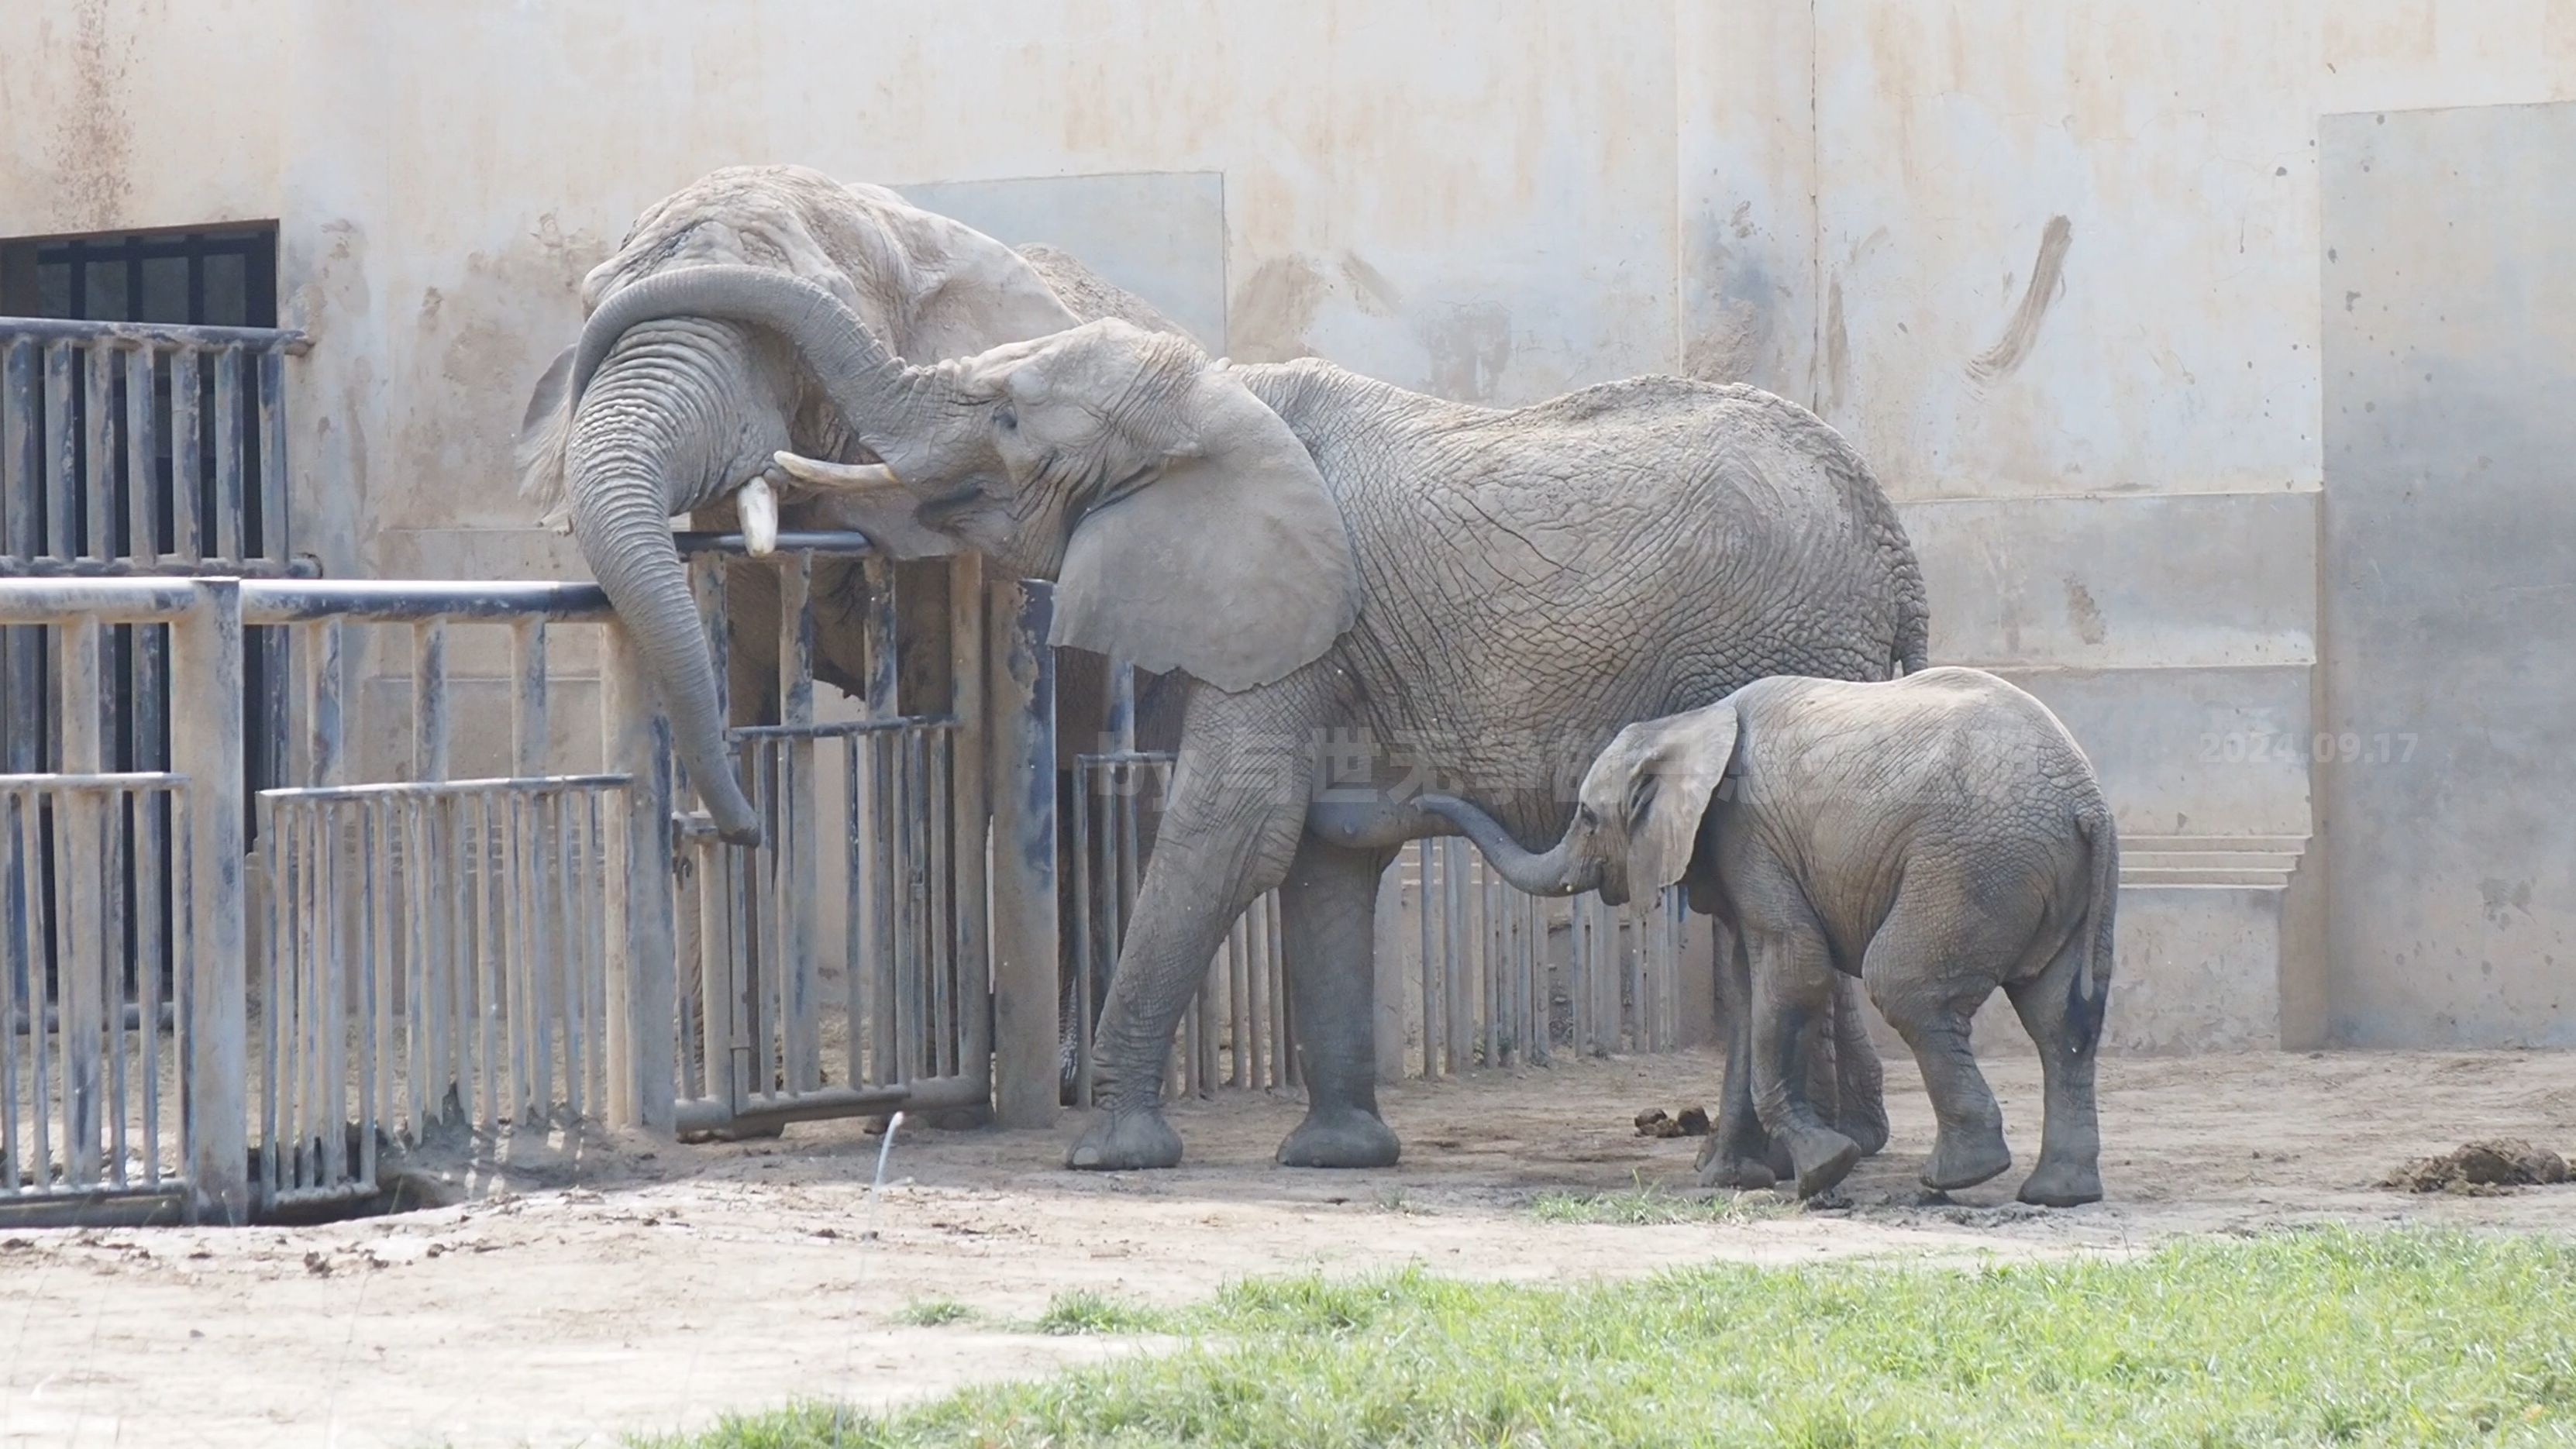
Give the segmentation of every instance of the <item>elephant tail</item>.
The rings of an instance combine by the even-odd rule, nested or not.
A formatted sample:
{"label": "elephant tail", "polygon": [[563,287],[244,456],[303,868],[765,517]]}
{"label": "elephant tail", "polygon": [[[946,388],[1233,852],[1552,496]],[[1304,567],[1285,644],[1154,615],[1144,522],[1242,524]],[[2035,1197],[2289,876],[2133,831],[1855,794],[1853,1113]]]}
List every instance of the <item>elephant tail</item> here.
{"label": "elephant tail", "polygon": [[1919,673],[1928,665],[1928,611],[1918,570],[1903,580],[1897,634],[1897,673],[1904,676]]}
{"label": "elephant tail", "polygon": [[2114,959],[2116,906],[2119,887],[2119,851],[2116,826],[2107,806],[2095,801],[2078,816],[2077,829],[2086,841],[2091,861],[2090,890],[2074,948],[2083,952],[2076,978],[2070,987],[2068,1020],[2074,1040],[2088,1050],[2097,1044],[2103,1023]]}

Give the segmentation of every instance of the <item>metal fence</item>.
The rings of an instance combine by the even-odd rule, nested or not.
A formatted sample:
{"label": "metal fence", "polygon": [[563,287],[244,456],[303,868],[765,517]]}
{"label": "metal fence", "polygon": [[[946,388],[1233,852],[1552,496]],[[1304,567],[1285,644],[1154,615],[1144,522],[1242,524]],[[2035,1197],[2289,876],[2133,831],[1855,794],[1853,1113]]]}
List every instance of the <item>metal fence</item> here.
{"label": "metal fence", "polygon": [[[0,579],[0,624],[45,628],[63,773],[0,776],[1,1218],[97,1221],[189,1215],[227,1220],[373,1194],[382,1152],[450,1123],[485,1132],[566,1126],[589,1117],[670,1130],[986,1100],[991,1061],[979,781],[956,716],[812,723],[810,659],[788,653],[787,724],[734,730],[734,751],[772,827],[759,850],[715,849],[698,815],[677,808],[666,721],[602,594],[592,586],[136,578]],[[105,732],[82,679],[108,626],[164,626],[180,718],[172,771],[116,774],[95,769]],[[480,626],[510,635],[512,775],[450,780],[450,632]],[[395,781],[352,783],[346,687],[369,628],[410,635],[410,738]],[[292,635],[301,784],[248,793],[242,773],[245,625]],[[553,625],[602,625],[600,772],[551,771],[548,642]],[[820,950],[818,837],[828,829],[846,844],[847,929],[837,953]],[[837,797],[816,792],[815,758],[829,750],[846,766]],[[694,863],[690,910],[674,899],[680,858]],[[691,539],[693,550],[739,549],[738,539]],[[798,594],[786,628],[811,630]],[[695,932],[685,974],[675,945]],[[849,551],[863,539],[806,540]]]}
{"label": "metal fence", "polygon": [[[1595,893],[1568,900],[1541,900],[1510,887],[1463,839],[1419,840],[1404,850],[1380,887],[1397,895],[1394,932],[1381,929],[1376,946],[1381,1076],[1443,1077],[1477,1068],[1543,1065],[1556,1056],[1668,1051],[1681,1046],[1680,957],[1685,902],[1677,889],[1632,909],[1612,908]],[[1134,749],[1134,671],[1112,661],[1105,751],[1077,755],[1068,861],[1063,868],[1072,938],[1062,1002],[1067,1100],[1087,1108],[1092,1102],[1090,1039],[1151,849],[1175,756]],[[1235,922],[1181,1024],[1168,1077],[1173,1093],[1209,1096],[1218,1088],[1282,1089],[1299,1087],[1277,894],[1264,895]]]}

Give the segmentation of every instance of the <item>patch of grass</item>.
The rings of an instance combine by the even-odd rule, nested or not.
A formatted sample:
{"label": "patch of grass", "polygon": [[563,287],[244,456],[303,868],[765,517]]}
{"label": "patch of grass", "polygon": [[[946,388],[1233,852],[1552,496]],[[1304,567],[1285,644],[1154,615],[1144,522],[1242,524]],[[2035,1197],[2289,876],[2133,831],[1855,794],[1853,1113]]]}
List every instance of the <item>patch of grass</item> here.
{"label": "patch of grass", "polygon": [[1311,1277],[1241,1283],[1176,1322],[1193,1336],[1174,1354],[1131,1357],[1028,1384],[987,1386],[888,1418],[812,1406],[733,1423],[676,1445],[699,1449],[926,1449],[930,1446],[1111,1446],[1193,1444],[1361,1449],[1365,1446],[1575,1445],[2165,1445],[2576,1443],[2576,1243],[2544,1238],[2332,1229],[2173,1245],[2146,1257],[1957,1269],[1876,1264],[1765,1269],[1727,1264],[1571,1289],[1459,1283],[1411,1271],[1338,1284]]}
{"label": "patch of grass", "polygon": [[964,1303],[945,1299],[928,1299],[909,1302],[896,1316],[898,1321],[909,1326],[932,1327],[967,1321],[979,1316],[977,1310]]}
{"label": "patch of grass", "polygon": [[1629,1191],[1597,1194],[1547,1193],[1535,1197],[1528,1205],[1529,1213],[1542,1221],[1557,1223],[1639,1225],[1698,1223],[1737,1225],[1795,1215],[1800,1206],[1769,1191],[1680,1195],[1652,1185],[1641,1185]]}
{"label": "patch of grass", "polygon": [[1176,1330],[1177,1322],[1174,1315],[1136,1305],[1122,1303],[1090,1290],[1072,1290],[1056,1294],[1032,1326],[1037,1332],[1054,1335],[1115,1334],[1156,1333]]}

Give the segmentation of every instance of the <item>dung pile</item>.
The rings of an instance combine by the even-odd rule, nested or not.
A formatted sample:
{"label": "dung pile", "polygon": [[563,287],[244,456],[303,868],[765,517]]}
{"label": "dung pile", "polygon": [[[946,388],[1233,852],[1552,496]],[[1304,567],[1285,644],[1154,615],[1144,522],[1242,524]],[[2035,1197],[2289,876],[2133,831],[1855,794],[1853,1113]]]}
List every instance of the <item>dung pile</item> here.
{"label": "dung pile", "polygon": [[2382,1180],[2381,1187],[2418,1193],[2447,1192],[2478,1195],[2500,1193],[2520,1187],[2554,1185],[2569,1181],[2569,1165],[2557,1154],[2520,1139],[2491,1139],[2471,1142],[2451,1152],[2405,1164]]}
{"label": "dung pile", "polygon": [[1637,1114],[1634,1120],[1638,1135],[1653,1138],[1668,1138],[1708,1135],[1711,1121],[1703,1107],[1684,1107],[1676,1117],[1659,1107],[1649,1108]]}

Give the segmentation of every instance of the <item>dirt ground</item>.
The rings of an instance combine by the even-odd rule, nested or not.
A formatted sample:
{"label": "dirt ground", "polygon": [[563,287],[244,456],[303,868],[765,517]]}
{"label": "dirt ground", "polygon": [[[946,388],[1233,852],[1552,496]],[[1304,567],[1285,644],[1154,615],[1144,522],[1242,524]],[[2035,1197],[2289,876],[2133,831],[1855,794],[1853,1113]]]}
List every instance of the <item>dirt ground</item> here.
{"label": "dirt ground", "polygon": [[[611,1141],[522,1155],[473,1205],[314,1228],[0,1233],[0,1445],[592,1445],[815,1395],[883,1405],[994,1377],[1029,1375],[1140,1345],[1012,1331],[1067,1288],[1177,1304],[1245,1275],[1423,1265],[1447,1273],[1562,1282],[1721,1258],[1790,1263],[1869,1253],[1946,1259],[2133,1251],[2169,1237],[2323,1219],[2425,1221],[2576,1233],[2576,1185],[2483,1196],[2398,1194],[2371,1185],[2404,1160],[2508,1135],[2576,1156],[2576,1053],[2339,1054],[2113,1061],[2103,1067],[2106,1204],[2060,1213],[2018,1208],[2010,1194],[2036,1148],[2037,1067],[2023,1058],[1988,1064],[2022,1164],[1954,1201],[1926,1202],[1912,1182],[1930,1143],[1931,1121],[1908,1063],[1888,1062],[1894,1141],[1847,1183],[1851,1207],[1727,1226],[1609,1226],[1545,1223],[1526,1210],[1536,1193],[1688,1186],[1697,1140],[1637,1137],[1635,1112],[1705,1101],[1720,1065],[1708,1055],[1584,1062],[1388,1091],[1386,1114],[1406,1139],[1405,1162],[1390,1171],[1336,1174],[1276,1170],[1269,1153],[1301,1113],[1293,1100],[1245,1094],[1177,1109],[1190,1158],[1177,1172],[1089,1177],[1058,1170],[1063,1133],[899,1131],[883,1198],[867,1200],[878,1140],[851,1123],[800,1125],[773,1142],[653,1148]],[[930,1297],[973,1304],[979,1321],[934,1328],[903,1327],[898,1311]]]}

